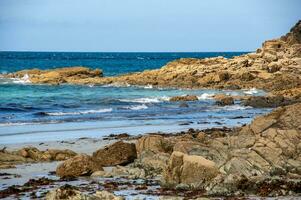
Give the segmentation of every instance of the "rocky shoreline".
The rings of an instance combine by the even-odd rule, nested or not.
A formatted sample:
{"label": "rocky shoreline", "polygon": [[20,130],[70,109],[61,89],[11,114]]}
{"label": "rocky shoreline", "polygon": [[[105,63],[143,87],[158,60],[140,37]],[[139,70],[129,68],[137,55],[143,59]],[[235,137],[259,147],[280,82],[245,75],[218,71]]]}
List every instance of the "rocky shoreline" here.
{"label": "rocky shoreline", "polygon": [[[271,113],[255,118],[250,124],[235,128],[199,130],[191,129],[185,132],[170,134],[163,134],[155,133],[133,138],[127,135],[119,136],[113,136],[114,142],[100,148],[95,149],[93,153],[79,153],[69,150],[50,149],[42,150],[32,147],[23,148],[18,150],[7,150],[3,148],[0,153],[0,167],[6,169],[22,163],[60,161],[55,171],[56,180],[45,179],[33,180],[20,186],[12,186],[0,191],[0,198],[8,198],[12,195],[21,195],[25,192],[30,192],[34,197],[41,186],[51,185],[55,182],[63,182],[64,184],[56,184],[51,191],[36,198],[57,199],[123,199],[122,194],[117,195],[121,187],[134,185],[135,190],[140,190],[142,194],[155,196],[161,199],[196,199],[202,197],[212,198],[223,197],[233,197],[244,198],[254,195],[258,197],[268,197],[289,196],[293,198],[300,198],[301,190],[301,20],[288,33],[279,39],[267,41],[256,52],[228,59],[222,57],[203,59],[181,59],[169,63],[161,69],[148,71],[115,77],[102,77],[102,70],[91,70],[83,67],[67,68],[52,70],[26,70],[6,75],[7,78],[23,78],[27,76],[32,83],[60,84],[64,83],[75,84],[92,84],[151,85],[159,87],[236,89],[249,88],[254,88],[264,89],[270,93],[265,97],[241,97],[219,96],[214,97],[220,106],[231,105],[235,99],[240,99],[245,106],[275,108]],[[66,185],[69,181],[85,177],[89,183],[81,187]],[[171,101],[192,101],[198,99],[193,96],[172,97]],[[126,180],[126,184],[118,183],[120,177]],[[109,178],[114,178],[107,182],[97,182]],[[142,184],[133,184],[137,180],[142,180]]]}
{"label": "rocky shoreline", "polygon": [[278,39],[269,40],[264,42],[261,48],[257,49],[255,52],[227,59],[223,57],[218,57],[201,59],[187,58],[173,61],[164,66],[160,69],[154,70],[147,70],[143,72],[129,74],[113,77],[104,77],[101,69],[92,70],[84,67],[74,67],[62,68],[51,70],[41,70],[37,69],[29,70],[24,70],[6,75],[7,78],[24,78],[24,76],[29,79],[31,83],[38,84],[44,83],[47,84],[61,84],[65,83],[74,84],[90,84],[101,85],[105,84],[120,85],[151,85],[155,87],[195,88],[235,89],[254,88],[264,89],[274,95],[279,95],[291,97],[300,96],[301,90],[301,78],[300,80],[301,71],[300,67],[301,63],[301,20],[287,34]]}
{"label": "rocky shoreline", "polygon": [[[161,189],[148,190],[149,195],[163,196],[172,195],[168,191],[182,192],[180,196],[192,198],[203,197],[247,197],[251,195],[272,197],[281,196],[299,196],[301,189],[301,148],[300,144],[301,134],[301,102],[288,106],[277,108],[269,114],[255,118],[251,124],[242,127],[230,129],[210,129],[201,131],[193,129],[175,134],[149,134],[144,136],[132,138],[126,135],[118,137],[118,141],[97,150],[92,154],[76,154],[71,151],[54,150],[40,151],[35,148],[24,148],[20,150],[11,152],[3,150],[0,157],[17,155],[25,158],[24,162],[32,161],[36,162],[58,160],[64,160],[56,167],[56,174],[62,181],[81,177],[102,178],[123,178],[127,180],[156,180]],[[46,199],[60,199],[55,197],[66,191],[61,188],[47,194]],[[71,193],[75,195],[86,195],[85,188],[73,188]],[[3,198],[12,194],[11,187],[0,192]],[[109,192],[118,192],[118,186],[114,186]],[[50,152],[56,152],[59,158],[51,156]],[[15,164],[13,159],[7,161]],[[109,171],[105,168],[111,166]],[[98,191],[94,187],[93,192]],[[20,161],[19,157],[16,161]]]}

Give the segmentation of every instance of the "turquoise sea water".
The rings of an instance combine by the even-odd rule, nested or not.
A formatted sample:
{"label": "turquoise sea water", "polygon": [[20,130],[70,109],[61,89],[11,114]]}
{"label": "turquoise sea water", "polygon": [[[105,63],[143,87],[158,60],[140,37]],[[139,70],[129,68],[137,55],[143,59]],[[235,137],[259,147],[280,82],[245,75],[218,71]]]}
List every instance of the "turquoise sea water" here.
{"label": "turquoise sea water", "polygon": [[[205,128],[227,126],[235,126],[250,122],[254,116],[267,112],[268,110],[241,106],[238,101],[234,106],[219,107],[215,105],[215,101],[211,98],[213,94],[222,93],[229,93],[235,95],[264,95],[262,91],[254,90],[228,91],[206,90],[182,90],[166,88],[138,87],[131,86],[127,87],[99,86],[86,86],[64,85],[55,86],[45,85],[34,85],[20,80],[0,78],[0,143],[22,142],[26,141],[58,139],[88,136],[97,136],[105,134],[127,132],[136,134],[146,132],[184,130],[191,127],[196,128]],[[103,69],[106,76],[110,76],[144,70],[158,68],[175,59],[185,57],[195,57],[200,58],[218,56],[232,57],[243,53],[224,52],[220,53],[68,53],[16,52],[0,52],[0,73],[7,73],[25,69],[35,68],[47,69],[61,67],[82,65],[87,67]],[[193,102],[188,102],[189,107],[180,107],[181,102],[169,102],[168,100],[171,96],[193,94],[198,96],[200,100]]]}

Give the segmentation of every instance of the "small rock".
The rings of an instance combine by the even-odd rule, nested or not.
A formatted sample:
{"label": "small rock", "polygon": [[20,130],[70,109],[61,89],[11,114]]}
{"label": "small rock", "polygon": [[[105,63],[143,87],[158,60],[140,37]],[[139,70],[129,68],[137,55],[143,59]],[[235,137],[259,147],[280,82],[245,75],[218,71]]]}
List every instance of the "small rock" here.
{"label": "small rock", "polygon": [[216,104],[220,106],[233,105],[234,104],[234,100],[233,97],[228,96],[224,96],[226,97],[220,98],[217,102],[216,100]]}
{"label": "small rock", "polygon": [[188,108],[190,106],[186,103],[182,103],[178,106],[181,108]]}
{"label": "small rock", "polygon": [[169,101],[173,102],[176,101],[197,101],[198,99],[198,97],[194,95],[188,95],[184,96],[175,96],[170,98]]}

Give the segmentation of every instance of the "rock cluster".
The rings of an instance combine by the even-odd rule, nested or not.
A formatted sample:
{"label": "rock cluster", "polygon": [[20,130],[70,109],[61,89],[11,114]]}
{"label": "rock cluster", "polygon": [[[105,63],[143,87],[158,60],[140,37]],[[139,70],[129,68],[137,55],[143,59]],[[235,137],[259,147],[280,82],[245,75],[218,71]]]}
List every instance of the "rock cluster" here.
{"label": "rock cluster", "polygon": [[76,153],[70,150],[69,150],[47,149],[46,151],[42,151],[34,147],[26,147],[19,150],[13,151],[8,151],[4,150],[0,151],[0,168],[5,168],[14,167],[14,165],[19,164],[31,162],[41,162],[60,161],[65,160],[71,158],[76,155]]}
{"label": "rock cluster", "polygon": [[128,164],[134,161],[137,156],[135,144],[131,143],[126,143],[122,141],[119,141],[102,149],[95,151],[92,156],[87,155],[85,154],[81,154],[67,160],[62,163],[57,167],[56,172],[57,175],[62,178],[71,177],[85,176],[89,176],[93,173],[97,171],[103,171],[103,167],[109,166],[124,165]]}
{"label": "rock cluster", "polygon": [[195,133],[192,135],[174,136],[165,137],[158,135],[145,136],[137,141],[138,159],[135,161],[140,163],[146,170],[149,162],[153,167],[162,168],[156,172],[163,175],[162,186],[170,188],[202,189],[206,189],[209,195],[234,195],[235,192],[240,190],[246,192],[241,188],[242,180],[250,185],[256,185],[256,190],[250,190],[249,192],[258,193],[262,184],[274,179],[289,185],[292,178],[297,184],[301,185],[301,148],[300,144],[301,138],[301,103],[278,108],[269,114],[255,118],[251,124],[224,134],[206,134],[203,132]]}

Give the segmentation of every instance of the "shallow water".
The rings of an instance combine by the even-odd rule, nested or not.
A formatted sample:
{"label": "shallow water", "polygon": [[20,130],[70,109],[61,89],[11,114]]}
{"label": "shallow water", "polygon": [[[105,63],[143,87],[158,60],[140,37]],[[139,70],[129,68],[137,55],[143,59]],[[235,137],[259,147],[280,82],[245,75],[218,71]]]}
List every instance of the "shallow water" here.
{"label": "shallow water", "polygon": [[[250,122],[255,116],[268,112],[270,109],[257,109],[241,106],[238,101],[233,106],[218,107],[212,98],[213,94],[249,95],[264,95],[264,92],[254,89],[233,91],[211,90],[190,90],[166,88],[154,88],[150,85],[143,87],[121,87],[114,85],[93,86],[61,85],[56,86],[44,85],[31,85],[26,76],[20,79],[8,79],[0,78],[0,144],[19,143],[31,141],[42,141],[68,139],[87,136],[92,137],[97,137],[112,133],[121,133],[140,134],[160,131],[169,132],[185,130],[189,128],[197,128],[201,129],[226,126],[238,126]],[[208,57],[222,55],[228,57],[241,54],[228,52],[224,53],[56,53],[0,52],[0,69],[3,73],[36,67],[47,69],[62,66],[84,65],[93,68],[101,67],[107,75],[115,75],[148,69],[158,68],[170,61],[182,57]],[[187,94],[197,95],[200,100],[193,102],[188,102],[188,107],[181,107],[179,102],[169,102],[169,97]]]}

